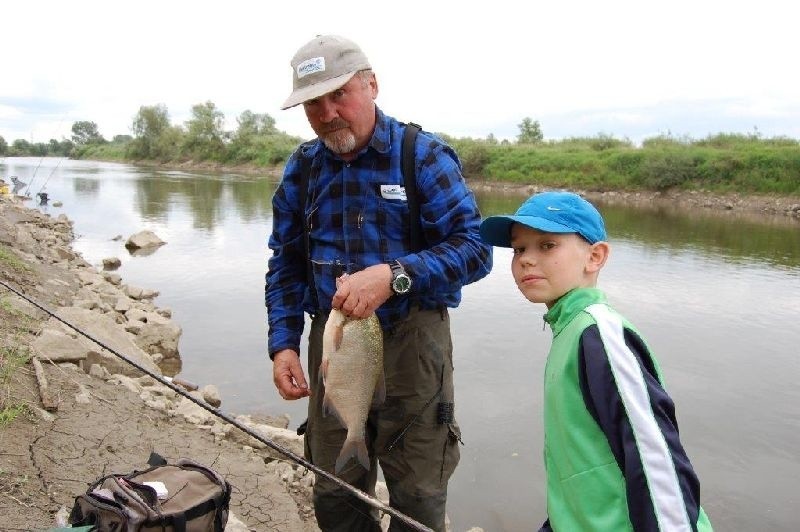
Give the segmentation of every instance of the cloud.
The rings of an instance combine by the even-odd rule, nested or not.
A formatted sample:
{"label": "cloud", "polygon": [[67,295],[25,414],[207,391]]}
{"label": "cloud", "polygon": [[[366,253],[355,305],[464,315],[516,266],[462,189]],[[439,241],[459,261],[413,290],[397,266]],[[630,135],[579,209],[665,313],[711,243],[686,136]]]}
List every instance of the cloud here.
{"label": "cloud", "polygon": [[[699,136],[724,129],[748,132],[755,124],[765,133],[796,135],[800,71],[794,67],[796,51],[795,9],[791,3],[766,0],[757,6],[710,0],[703,2],[676,0],[667,5],[622,0],[608,4],[579,0],[545,3],[495,0],[487,5],[409,0],[385,18],[377,14],[373,2],[353,0],[346,10],[336,3],[308,0],[302,7],[288,2],[263,3],[229,0],[224,3],[140,0],[116,3],[113,12],[105,2],[85,0],[67,3],[53,0],[40,3],[15,2],[3,7],[4,20],[27,21],[4,26],[4,41],[20,44],[3,56],[9,81],[0,85],[0,104],[30,119],[0,122],[0,135],[48,140],[59,123],[48,106],[63,102],[68,128],[74,120],[94,120],[105,137],[126,133],[139,106],[163,103],[175,124],[188,120],[192,105],[211,100],[226,114],[228,127],[235,128],[235,118],[245,109],[272,115],[279,129],[308,139],[312,134],[300,108],[281,112],[278,107],[291,90],[289,59],[301,45],[318,33],[342,33],[359,43],[370,58],[380,83],[379,105],[387,114],[456,136],[515,138],[519,121],[527,115],[541,121],[546,136],[585,136],[602,132],[635,138],[668,130]],[[41,103],[42,108],[27,106],[20,98]]]}

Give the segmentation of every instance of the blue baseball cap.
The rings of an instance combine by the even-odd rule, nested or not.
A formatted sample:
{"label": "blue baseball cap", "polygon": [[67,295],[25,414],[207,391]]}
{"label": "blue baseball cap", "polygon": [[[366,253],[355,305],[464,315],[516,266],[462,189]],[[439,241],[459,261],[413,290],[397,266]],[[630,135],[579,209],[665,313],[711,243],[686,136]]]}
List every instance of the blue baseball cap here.
{"label": "blue baseball cap", "polygon": [[522,204],[514,215],[503,215],[491,216],[482,221],[480,228],[480,235],[483,241],[494,246],[511,247],[510,238],[512,223],[519,223],[540,231],[551,233],[577,233],[591,244],[607,239],[603,217],[593,205],[575,193],[563,191],[553,191],[534,194]]}

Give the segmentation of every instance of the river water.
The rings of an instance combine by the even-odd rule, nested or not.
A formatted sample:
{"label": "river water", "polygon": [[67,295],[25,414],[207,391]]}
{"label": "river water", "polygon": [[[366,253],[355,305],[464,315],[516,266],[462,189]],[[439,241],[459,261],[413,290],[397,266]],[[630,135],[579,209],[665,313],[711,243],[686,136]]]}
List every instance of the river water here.
{"label": "river water", "polygon": [[[800,222],[785,218],[744,219],[732,214],[601,205],[613,250],[599,282],[613,304],[641,330],[658,358],[676,406],[683,441],[701,481],[702,503],[717,530],[800,530],[800,325]],[[38,207],[54,216],[63,213],[75,222],[75,249],[96,266],[106,257],[120,257],[123,282],[160,291],[157,306],[170,308],[183,330],[180,346],[185,380],[219,386],[227,413],[289,413],[293,429],[304,419],[305,401],[289,403],[277,396],[271,381],[271,364],[266,355],[266,315],[262,299],[274,184],[265,178],[142,168],[124,164],[44,158],[0,158],[0,177],[17,176],[28,184],[29,206],[38,204],[35,194],[45,191],[51,204]],[[454,532],[478,526],[487,531],[534,531],[545,518],[542,454],[541,381],[551,333],[543,327],[544,306],[527,303],[512,284],[509,250],[496,249],[494,270],[486,279],[465,288],[462,306],[452,312],[456,375],[456,414],[463,432],[462,460],[450,484],[448,511]],[[151,229],[168,243],[149,257],[130,256],[123,245],[125,238],[143,229]],[[484,215],[515,211],[522,198],[482,193],[478,198]]]}

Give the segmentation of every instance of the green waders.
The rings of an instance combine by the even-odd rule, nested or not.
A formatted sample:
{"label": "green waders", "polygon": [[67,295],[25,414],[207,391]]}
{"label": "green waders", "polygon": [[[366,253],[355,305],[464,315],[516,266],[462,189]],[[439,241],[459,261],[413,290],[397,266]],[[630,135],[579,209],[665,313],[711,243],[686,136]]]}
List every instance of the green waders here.
{"label": "green waders", "polygon": [[[407,319],[384,333],[384,362],[387,397],[384,404],[370,412],[366,429],[366,441],[372,468],[366,471],[356,460],[349,461],[339,476],[342,480],[374,496],[377,477],[376,459],[380,465],[390,494],[390,506],[434,530],[444,531],[448,481],[459,460],[460,430],[453,416],[453,367],[449,317],[446,309],[438,310],[412,310]],[[323,416],[322,404],[324,390],[319,373],[322,351],[322,337],[327,314],[319,314],[312,322],[309,343],[308,371],[312,390],[305,443],[306,458],[319,467],[332,473],[347,432],[333,415]],[[314,487],[314,506],[319,527],[324,532],[380,531],[378,511],[331,482],[318,477]],[[408,530],[407,526],[393,517],[389,531]]]}

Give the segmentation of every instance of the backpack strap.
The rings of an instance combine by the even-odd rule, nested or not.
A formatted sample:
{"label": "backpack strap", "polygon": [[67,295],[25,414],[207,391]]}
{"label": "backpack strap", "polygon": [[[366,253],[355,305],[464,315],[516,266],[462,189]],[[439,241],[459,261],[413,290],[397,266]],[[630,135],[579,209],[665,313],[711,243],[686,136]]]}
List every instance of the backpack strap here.
{"label": "backpack strap", "polygon": [[313,303],[314,308],[318,310],[318,301],[316,289],[314,282],[314,276],[310,256],[310,219],[305,215],[308,192],[308,185],[310,178],[313,160],[312,158],[303,156],[301,150],[299,150],[300,160],[300,181],[299,185],[300,203],[300,211],[302,218],[304,237],[304,245],[307,283],[309,288]]}
{"label": "backpack strap", "polygon": [[416,252],[422,249],[422,240],[419,207],[418,192],[416,181],[415,143],[417,135],[422,127],[410,121],[406,126],[403,137],[401,156],[401,171],[403,176],[408,208],[409,208],[410,225],[410,240],[412,251]]}

